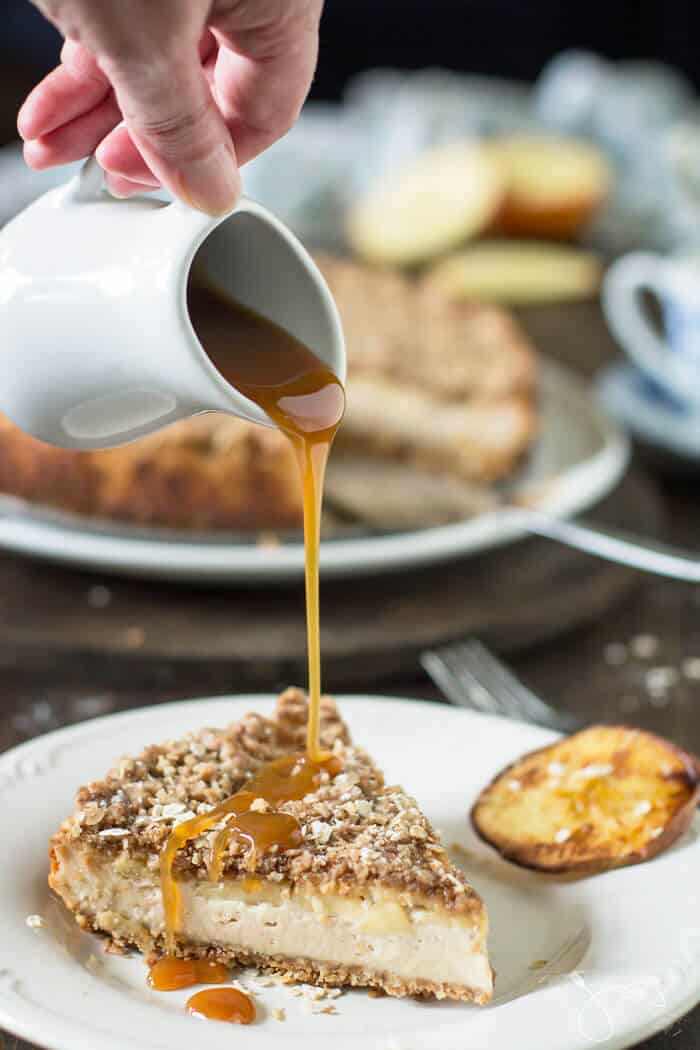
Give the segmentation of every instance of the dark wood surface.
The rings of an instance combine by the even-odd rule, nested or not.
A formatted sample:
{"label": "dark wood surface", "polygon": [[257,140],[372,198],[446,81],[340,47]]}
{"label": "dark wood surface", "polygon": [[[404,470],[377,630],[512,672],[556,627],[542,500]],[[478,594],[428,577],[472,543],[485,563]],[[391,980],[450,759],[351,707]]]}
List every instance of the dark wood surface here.
{"label": "dark wood surface", "polygon": [[[80,660],[85,668],[122,657],[135,675],[145,675],[162,661],[194,672],[206,665],[212,682],[228,689],[233,681],[240,690],[267,687],[272,679],[304,681],[306,663],[303,588],[300,584],[278,588],[188,587],[92,575],[0,554],[0,653],[10,653],[19,666],[48,666],[63,673]],[[519,651],[554,639],[607,613],[639,584],[639,574],[611,563],[581,556],[565,547],[535,537],[479,556],[404,574],[330,581],[322,587],[322,639],[325,680],[335,689],[365,688],[395,677],[416,666],[421,651],[467,635],[477,635],[503,652]],[[643,514],[649,531],[658,535],[663,526],[660,502],[652,484],[639,472],[631,473],[594,512],[596,522],[633,530]],[[518,602],[503,602],[504,593],[518,594]]]}

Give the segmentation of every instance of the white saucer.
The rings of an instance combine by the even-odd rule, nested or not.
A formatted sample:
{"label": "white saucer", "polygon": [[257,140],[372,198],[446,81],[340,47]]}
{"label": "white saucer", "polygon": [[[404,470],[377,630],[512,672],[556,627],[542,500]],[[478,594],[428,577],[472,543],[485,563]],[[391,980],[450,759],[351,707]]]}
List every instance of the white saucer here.
{"label": "white saucer", "polygon": [[[497,973],[497,999],[484,1009],[462,1004],[371,998],[357,990],[333,1001],[337,1016],[309,1015],[289,989],[258,987],[259,1022],[244,1031],[188,1019],[181,1009],[187,993],[158,994],[147,989],[143,959],[104,955],[97,939],[79,931],[61,905],[51,899],[46,883],[48,838],[71,809],[77,785],[104,774],[119,755],[204,724],[221,726],[249,709],[270,710],[272,698],[246,697],[164,705],[89,722],[39,738],[0,757],[0,802],[4,816],[3,853],[0,872],[0,1026],[52,1050],[190,1050],[193,1046],[224,1050],[242,1044],[249,1050],[307,1050],[332,1044],[335,1050],[478,1050],[511,1046],[523,1050],[621,1050],[651,1035],[692,1008],[700,996],[700,821],[671,851],[649,863],[573,883],[510,867],[477,841],[467,824],[467,811],[477,792],[501,767],[522,752],[547,742],[554,735],[536,728],[433,704],[377,698],[348,698],[340,701],[356,740],[371,747],[389,778],[408,785],[449,845],[457,843],[470,853],[452,852],[487,902],[491,921],[491,958]],[[24,921],[30,913],[43,916],[46,926],[31,930]],[[283,1024],[273,1018],[278,1006],[287,1012]],[[531,967],[536,960],[549,960],[543,968]]]}
{"label": "white saucer", "polygon": [[700,461],[700,408],[694,409],[675,400],[632,364],[623,362],[613,364],[602,371],[596,379],[596,390],[599,401],[609,414],[635,437],[649,445],[656,446],[675,455]]}

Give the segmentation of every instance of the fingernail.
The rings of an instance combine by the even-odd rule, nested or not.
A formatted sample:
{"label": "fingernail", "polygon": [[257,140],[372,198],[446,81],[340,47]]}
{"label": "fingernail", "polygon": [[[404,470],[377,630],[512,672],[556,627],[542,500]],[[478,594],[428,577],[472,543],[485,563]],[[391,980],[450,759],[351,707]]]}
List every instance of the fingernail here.
{"label": "fingernail", "polygon": [[25,142],[28,136],[25,132],[25,124],[29,124],[29,111],[25,102],[18,112],[17,119],[17,131],[21,139]]}
{"label": "fingernail", "polygon": [[24,101],[19,110],[17,118],[17,130],[22,140],[27,141],[37,137],[36,133],[37,128],[32,125],[36,123],[33,119],[34,101],[34,91],[32,91]]}
{"label": "fingernail", "polygon": [[237,202],[240,192],[240,177],[232,150],[227,144],[222,144],[205,158],[180,167],[178,174],[181,190],[181,196],[194,207],[211,215],[221,215],[232,209]]}
{"label": "fingernail", "polygon": [[147,184],[134,182],[123,177],[107,172],[105,174],[105,183],[110,195],[118,199],[127,199],[133,196],[140,195],[151,192],[153,188]]}
{"label": "fingernail", "polygon": [[34,170],[41,170],[47,167],[41,143],[37,140],[24,141],[23,150],[23,154],[26,165]]}

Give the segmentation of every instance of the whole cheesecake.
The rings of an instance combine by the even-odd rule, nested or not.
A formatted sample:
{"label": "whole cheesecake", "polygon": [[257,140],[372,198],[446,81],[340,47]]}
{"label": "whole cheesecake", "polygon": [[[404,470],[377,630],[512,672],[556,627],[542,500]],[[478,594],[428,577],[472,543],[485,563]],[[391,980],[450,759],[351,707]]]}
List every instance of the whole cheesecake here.
{"label": "whole cheesecake", "polygon": [[[345,330],[348,356],[347,413],[336,442],[330,477],[346,457],[414,469],[433,489],[440,478],[463,487],[483,490],[515,471],[538,433],[537,358],[523,333],[507,311],[492,305],[451,303],[426,282],[329,256],[317,259],[339,308]],[[284,434],[228,416],[208,412],[127,445],[101,452],[78,452],[50,447],[22,433],[7,419],[0,417],[0,491],[37,504],[93,518],[188,530],[277,531],[300,529],[303,519],[296,458]],[[463,500],[455,493],[452,514],[464,517]],[[340,470],[337,484],[328,486],[331,500],[344,483]],[[409,477],[407,494],[425,490]],[[387,483],[382,480],[372,504],[380,502]]]}

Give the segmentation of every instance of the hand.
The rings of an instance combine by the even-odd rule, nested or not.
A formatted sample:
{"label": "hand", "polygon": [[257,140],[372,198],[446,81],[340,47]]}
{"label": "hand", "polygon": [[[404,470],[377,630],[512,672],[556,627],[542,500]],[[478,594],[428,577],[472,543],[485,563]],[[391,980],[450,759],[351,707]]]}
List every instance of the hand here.
{"label": "hand", "polygon": [[17,118],[27,164],[38,169],[71,162],[95,152],[106,173],[108,187],[116,196],[127,196],[163,185],[196,208],[217,215],[233,206],[240,192],[239,168],[283,135],[296,120],[309,88],[316,66],[321,0],[33,0],[65,36],[60,65],[29,94]]}

